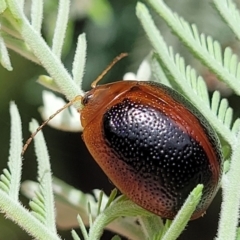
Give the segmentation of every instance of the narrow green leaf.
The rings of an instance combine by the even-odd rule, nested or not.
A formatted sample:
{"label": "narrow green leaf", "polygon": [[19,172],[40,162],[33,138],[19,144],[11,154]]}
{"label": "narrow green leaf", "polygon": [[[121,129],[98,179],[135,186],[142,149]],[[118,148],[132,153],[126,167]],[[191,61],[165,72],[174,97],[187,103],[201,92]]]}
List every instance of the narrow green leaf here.
{"label": "narrow green leaf", "polygon": [[3,174],[1,174],[0,179],[3,184],[5,184],[10,190],[10,187],[11,179],[9,179]]}
{"label": "narrow green leaf", "polygon": [[237,119],[233,124],[232,130],[236,135],[240,130],[240,119]]}
{"label": "narrow green leaf", "polygon": [[[35,198],[30,202],[32,202],[38,206],[40,208],[44,210],[45,206],[44,205],[44,200],[43,202],[41,201],[36,197],[37,198]],[[38,192],[38,194],[39,194],[39,193]]]}
{"label": "narrow green leaf", "polygon": [[[81,239],[78,235],[74,229],[73,231],[72,229],[71,234],[74,240],[81,240]],[[83,239],[85,240],[85,238]],[[86,238],[86,240],[87,240],[87,239]]]}
{"label": "narrow green leaf", "polygon": [[9,196],[13,198],[11,199],[18,200],[18,198],[20,187],[21,176],[22,166],[22,162],[21,153],[23,145],[22,142],[22,131],[20,115],[16,106],[12,101],[10,104],[11,124],[11,132],[10,147],[8,164],[9,170],[11,174],[11,182],[9,192]]}
{"label": "narrow green leaf", "polygon": [[230,61],[230,67],[229,65],[230,71],[230,72],[234,74],[235,76],[237,72],[237,70],[236,72],[238,63],[238,59],[237,55],[233,54]]}
{"label": "narrow green leaf", "polygon": [[217,91],[216,90],[213,94],[211,104],[211,109],[213,113],[217,115],[219,107],[220,101],[220,93]]}
{"label": "narrow green leaf", "polygon": [[[37,157],[38,167],[38,177],[40,184],[40,190],[44,199],[44,204],[41,202],[33,202],[31,206],[34,204],[40,203],[41,204],[37,206],[40,207],[44,205],[44,210],[43,208],[44,213],[40,213],[45,217],[45,222],[44,222],[52,232],[56,233],[57,232],[56,228],[55,217],[55,209],[53,191],[51,172],[50,161],[45,141],[42,132],[40,132],[35,136],[34,141],[35,149]],[[38,127],[39,126],[35,120],[33,120],[30,125],[30,129],[33,133]],[[39,210],[36,205],[35,210]]]}
{"label": "narrow green leaf", "polygon": [[205,82],[201,76],[199,76],[197,80],[197,85],[198,93],[200,93],[202,99],[205,100],[206,105],[209,106],[210,106],[210,101],[207,87]]}
{"label": "narrow green leaf", "polygon": [[83,222],[81,217],[78,215],[77,218],[77,220],[79,224],[79,226],[81,230],[81,232],[84,238],[84,240],[88,240],[88,234],[85,226]]}
{"label": "narrow green leaf", "polygon": [[62,49],[66,32],[68,20],[70,4],[70,0],[60,0],[59,3],[58,15],[57,18],[56,23],[53,40],[52,47],[52,52],[59,58],[61,57]]}
{"label": "narrow green leaf", "polygon": [[8,179],[10,180],[11,178],[11,174],[8,169],[3,169],[3,172],[4,174],[7,178]]}
{"label": "narrow green leaf", "polygon": [[12,71],[13,67],[12,69],[10,58],[9,57],[7,48],[2,37],[0,35],[0,61],[1,65],[9,71]]}
{"label": "narrow green leaf", "polygon": [[117,194],[118,190],[116,188],[112,190],[110,195],[108,199],[108,201],[105,207],[105,209],[108,208],[115,198]]}
{"label": "narrow green leaf", "polygon": [[219,119],[223,122],[224,122],[226,111],[228,107],[228,101],[226,99],[222,99],[220,103],[218,115],[218,119]]}
{"label": "narrow green leaf", "polygon": [[[190,72],[189,80],[191,81],[191,85],[194,91],[196,89],[197,90],[197,76],[195,70],[194,70],[189,67],[190,71]],[[197,93],[197,91],[195,92]]]}
{"label": "narrow green leaf", "polygon": [[37,209],[34,210],[36,211],[32,211],[32,215],[43,224],[45,223],[45,216],[41,214],[38,212],[37,213]]}
{"label": "narrow green leaf", "polygon": [[[214,52],[213,41],[212,37],[208,36],[207,37],[207,47],[208,51],[212,57],[213,56],[215,55]],[[190,32],[189,32],[190,34],[192,33]]]}
{"label": "narrow green leaf", "polygon": [[8,194],[9,192],[9,185],[7,185],[4,183],[0,181],[0,187],[4,192]]}
{"label": "narrow green leaf", "polygon": [[198,186],[194,188],[194,189],[189,195],[187,199],[182,207],[178,213],[165,234],[162,239],[163,240],[170,240],[177,239],[182,232],[185,228],[192,215],[196,208],[200,200],[202,195],[203,185],[199,184]]}
{"label": "narrow green leaf", "polygon": [[232,54],[232,50],[228,47],[227,47],[224,52],[224,60],[223,65],[225,68],[229,68],[230,67],[229,64],[230,66],[230,61]]}
{"label": "narrow green leaf", "polygon": [[214,40],[213,46],[214,44],[214,53],[215,57],[222,66],[222,50],[220,45],[219,42],[215,41]]}
{"label": "narrow green leaf", "polygon": [[97,215],[99,215],[101,211],[102,202],[103,198],[103,191],[101,191],[98,198],[98,204]]}
{"label": "narrow green leaf", "polygon": [[43,195],[41,191],[41,193],[38,191],[35,192],[35,193],[38,200],[39,201],[44,204],[44,196]]}
{"label": "narrow green leaf", "polygon": [[224,124],[230,128],[231,128],[232,121],[233,117],[233,109],[230,107],[229,106],[225,114]]}
{"label": "narrow green leaf", "polygon": [[[9,188],[11,180],[11,175],[7,169],[3,169],[3,174],[1,174],[0,178],[2,182],[8,186]],[[6,171],[7,174],[5,174]]]}
{"label": "narrow green leaf", "polygon": [[88,211],[89,223],[90,229],[92,226],[93,222],[93,218],[91,210],[91,204],[92,203],[88,202]]}
{"label": "narrow green leaf", "polygon": [[42,22],[43,18],[43,0],[32,0],[31,13],[31,23],[33,27],[36,31],[40,33],[41,31]]}
{"label": "narrow green leaf", "polygon": [[86,61],[87,47],[86,37],[85,32],[78,37],[78,39],[76,51],[74,57],[73,65],[72,69],[73,79],[76,83],[78,86],[82,87],[82,81],[84,74],[84,70]]}
{"label": "narrow green leaf", "polygon": [[36,203],[37,202],[31,201],[30,200],[29,205],[34,212],[39,215],[43,217],[43,223],[47,222],[45,220],[45,212],[44,208],[43,208]]}
{"label": "narrow green leaf", "polygon": [[[203,33],[200,34],[200,40],[202,41],[200,41],[202,48],[206,51],[207,51],[206,38],[205,34]],[[198,27],[194,24],[192,25],[196,28]]]}

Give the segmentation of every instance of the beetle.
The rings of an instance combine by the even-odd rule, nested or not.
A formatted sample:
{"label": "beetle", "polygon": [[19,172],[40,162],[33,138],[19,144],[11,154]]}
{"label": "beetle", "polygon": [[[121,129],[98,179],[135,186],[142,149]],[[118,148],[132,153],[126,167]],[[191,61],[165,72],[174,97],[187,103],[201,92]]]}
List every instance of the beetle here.
{"label": "beetle", "polygon": [[192,216],[193,220],[203,215],[218,190],[223,170],[223,159],[219,140],[215,132],[205,118],[187,99],[171,88],[155,82],[131,81],[121,81],[93,87],[82,99],[81,122],[84,129],[82,136],[89,151],[95,160],[114,185],[131,200],[145,209],[167,219],[173,219],[194,187],[198,184],[204,184],[203,194],[201,200]]}
{"label": "beetle", "polygon": [[22,150],[22,156],[35,135],[57,114],[73,103],[80,100],[83,106],[80,110],[80,120],[84,130],[82,136],[87,147],[92,156],[114,185],[131,200],[145,209],[167,219],[173,219],[192,190],[200,183],[204,186],[202,198],[191,218],[196,219],[203,215],[215,196],[218,190],[223,171],[223,159],[220,142],[217,135],[209,123],[196,107],[178,92],[162,84],[148,81],[122,81],[101,85],[96,85],[112,66],[119,60],[128,54],[124,53],[115,58],[112,62],[92,84],[92,89],[83,96],[78,96],[56,112],[35,131],[27,141]]}

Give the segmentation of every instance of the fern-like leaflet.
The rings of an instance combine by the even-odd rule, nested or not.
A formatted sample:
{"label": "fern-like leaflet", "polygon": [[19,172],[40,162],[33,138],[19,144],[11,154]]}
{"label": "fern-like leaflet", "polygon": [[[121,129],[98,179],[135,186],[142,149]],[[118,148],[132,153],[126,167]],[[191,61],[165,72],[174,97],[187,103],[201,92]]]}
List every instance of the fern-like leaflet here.
{"label": "fern-like leaflet", "polygon": [[[51,222],[48,217],[50,214],[54,216],[54,206],[52,209],[52,213],[49,214],[50,210],[49,210],[52,206],[44,197],[49,195],[45,193],[53,190],[51,189],[42,188],[42,192],[37,193],[37,198],[32,201],[32,207],[34,214],[32,214],[23,206],[19,200],[19,193],[21,177],[22,167],[21,148],[22,150],[22,136],[21,121],[19,113],[15,104],[11,103],[10,105],[11,121],[10,153],[8,163],[8,168],[4,169],[1,176],[0,185],[0,210],[3,214],[15,222],[24,229],[32,236],[38,239],[53,239],[58,240],[60,239],[56,232],[55,223],[55,219]],[[46,208],[46,202],[49,205]]]}
{"label": "fern-like leaflet", "polygon": [[204,80],[201,76],[197,76],[197,74],[195,70],[190,66],[189,65],[185,67],[185,63],[183,58],[178,54],[176,54],[175,59],[173,59],[176,65],[181,73],[184,74],[185,78],[188,82],[189,85],[192,89],[194,93],[196,93],[197,97],[203,101],[211,110],[212,114],[215,114],[219,122],[219,124],[222,124],[234,134],[238,132],[240,130],[238,129],[234,130],[230,128],[235,125],[240,119],[235,120],[235,122],[233,122],[233,109],[229,106],[228,101],[225,97],[221,99],[220,93],[217,91],[214,92],[211,101],[209,99],[208,89]]}
{"label": "fern-like leaflet", "polygon": [[21,120],[16,105],[13,103],[10,104],[11,124],[11,128],[10,147],[8,165],[8,169],[4,169],[0,179],[1,179],[0,184],[1,189],[5,191],[12,199],[17,201],[19,193],[21,176],[22,162],[21,156],[20,154],[22,146],[22,137]]}
{"label": "fern-like leaflet", "polygon": [[236,94],[240,95],[240,89],[235,86],[239,86],[239,75],[240,67],[237,56],[231,52],[229,48],[226,48],[223,54],[219,43],[210,37],[203,34],[200,35],[197,28],[195,24],[190,24],[176,14],[172,12],[162,0],[149,0],[150,3],[156,11],[166,22],[172,30],[182,41],[195,56],[197,58],[217,75],[219,79],[223,81],[231,87],[236,93]]}

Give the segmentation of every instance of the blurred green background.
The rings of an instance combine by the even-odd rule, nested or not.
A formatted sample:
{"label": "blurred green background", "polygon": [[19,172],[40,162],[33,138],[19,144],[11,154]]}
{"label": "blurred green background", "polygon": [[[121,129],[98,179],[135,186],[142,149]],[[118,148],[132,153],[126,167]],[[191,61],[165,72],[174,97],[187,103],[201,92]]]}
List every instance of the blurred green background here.
{"label": "blurred green background", "polygon": [[[66,42],[62,59],[66,67],[70,70],[76,45],[76,40],[79,34],[85,31],[88,44],[86,69],[84,79],[84,89],[88,91],[91,83],[111,61],[117,55],[122,52],[129,52],[130,56],[119,62],[104,78],[101,83],[120,80],[127,71],[137,71],[138,66],[151,49],[145,35],[135,14],[136,0],[131,0],[71,0],[72,6]],[[0,169],[6,167],[8,156],[10,128],[9,101],[15,101],[21,113],[24,141],[29,137],[28,122],[34,117],[40,122],[42,121],[37,109],[42,105],[41,93],[44,88],[35,82],[40,74],[46,74],[45,70],[39,66],[10,51],[13,68],[13,72],[8,72],[0,66],[0,131],[1,135],[0,142],[1,154]],[[107,178],[91,157],[82,141],[80,133],[70,133],[57,131],[47,126],[43,131],[46,138],[51,159],[53,174],[71,185],[85,192],[90,192],[94,188],[102,189],[108,194],[113,187]],[[219,40],[223,47],[230,45],[237,53],[239,48],[234,36],[223,22],[207,0],[167,0],[167,4],[191,23],[196,23],[199,28],[199,32],[203,32]],[[197,240],[208,240],[213,239],[216,233],[221,200],[219,193],[205,215],[205,216],[197,220],[190,222],[187,228],[179,239],[184,240],[192,239]],[[175,52],[179,52],[186,57],[187,62],[197,69],[207,80],[211,89],[216,88],[221,89],[222,93],[229,97],[230,105],[237,110],[237,98],[223,85],[218,83],[213,75],[191,56],[177,39],[172,35],[170,30],[156,14],[152,12],[155,19],[165,38],[166,42],[174,47]],[[54,27],[58,1],[45,1],[45,18],[42,33],[50,44]],[[11,222],[0,216],[0,239],[18,240],[31,238]],[[27,151],[23,163],[23,180],[36,180],[36,163],[32,144]],[[71,239],[70,230],[58,232],[66,239]],[[110,239],[111,233],[106,232],[102,239]],[[28,200],[21,195],[22,203],[27,204]],[[30,8],[26,1],[26,12]]]}

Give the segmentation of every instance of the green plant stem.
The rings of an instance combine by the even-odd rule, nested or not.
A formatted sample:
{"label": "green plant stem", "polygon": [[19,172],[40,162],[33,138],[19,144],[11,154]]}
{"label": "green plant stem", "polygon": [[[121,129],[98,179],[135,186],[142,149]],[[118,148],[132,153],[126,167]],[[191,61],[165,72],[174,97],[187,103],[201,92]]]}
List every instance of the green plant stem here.
{"label": "green plant stem", "polygon": [[61,56],[62,49],[66,32],[68,22],[68,18],[70,5],[70,0],[59,0],[59,6],[57,19],[55,28],[54,33],[52,45],[52,52],[57,56],[60,58]]}

